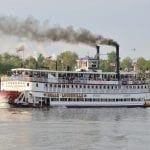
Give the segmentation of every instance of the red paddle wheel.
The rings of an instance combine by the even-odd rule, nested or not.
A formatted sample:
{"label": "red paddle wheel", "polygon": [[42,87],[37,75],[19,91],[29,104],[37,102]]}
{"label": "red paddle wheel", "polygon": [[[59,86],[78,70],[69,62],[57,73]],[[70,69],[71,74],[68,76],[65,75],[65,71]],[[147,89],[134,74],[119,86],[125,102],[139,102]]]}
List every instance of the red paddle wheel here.
{"label": "red paddle wheel", "polygon": [[6,99],[7,102],[11,104],[14,104],[14,100],[19,96],[21,92],[17,91],[7,91],[4,90],[0,91],[0,96],[1,96],[5,99]]}

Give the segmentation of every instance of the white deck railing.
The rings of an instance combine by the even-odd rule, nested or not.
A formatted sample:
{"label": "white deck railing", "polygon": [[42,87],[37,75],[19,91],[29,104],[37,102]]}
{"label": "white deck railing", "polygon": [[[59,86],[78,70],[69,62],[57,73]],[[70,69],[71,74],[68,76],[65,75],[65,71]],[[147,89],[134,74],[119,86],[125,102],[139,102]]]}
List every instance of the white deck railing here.
{"label": "white deck railing", "polygon": [[36,77],[20,76],[3,76],[2,78],[1,76],[1,81],[14,81],[18,80],[20,81],[35,82],[39,82],[54,83],[71,84],[91,84],[104,85],[102,84],[111,85],[109,84],[116,85],[114,84],[126,85],[143,84],[148,84],[150,81],[146,80],[142,81],[144,80],[133,80],[135,81],[129,80],[125,82],[123,81],[118,81],[112,80],[108,81],[104,80],[90,80],[82,79],[78,78],[80,79],[69,80],[61,78],[49,78],[39,77],[41,78]]}

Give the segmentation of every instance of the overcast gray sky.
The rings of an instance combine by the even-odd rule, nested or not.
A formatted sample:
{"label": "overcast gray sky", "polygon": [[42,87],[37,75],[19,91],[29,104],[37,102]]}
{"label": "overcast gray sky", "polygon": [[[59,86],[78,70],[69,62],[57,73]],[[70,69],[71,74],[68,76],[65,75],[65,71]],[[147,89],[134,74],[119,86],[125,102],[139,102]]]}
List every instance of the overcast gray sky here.
{"label": "overcast gray sky", "polygon": [[[120,54],[122,58],[128,56],[134,58],[142,56],[150,60],[150,21],[149,17],[150,13],[150,0],[0,0],[0,15],[3,16],[9,15],[16,16],[20,18],[25,18],[31,15],[32,16],[42,22],[45,20],[49,20],[50,24],[54,25],[58,24],[63,26],[63,27],[71,25],[76,29],[83,27],[97,34],[103,35],[105,37],[112,38],[117,41],[120,45]],[[36,50],[45,54],[46,55],[58,54],[62,50],[73,50],[83,56],[84,55],[91,54],[95,53],[94,49],[90,47],[82,45],[75,45],[56,43],[49,43],[51,44],[43,43],[35,43],[29,42],[24,39],[18,39],[13,37],[1,35],[0,42],[0,51],[14,52],[15,47],[20,43],[24,42],[28,51],[28,55],[36,52]],[[105,46],[100,49],[105,53]],[[133,51],[134,47],[137,51]],[[111,48],[112,50],[115,48]]]}

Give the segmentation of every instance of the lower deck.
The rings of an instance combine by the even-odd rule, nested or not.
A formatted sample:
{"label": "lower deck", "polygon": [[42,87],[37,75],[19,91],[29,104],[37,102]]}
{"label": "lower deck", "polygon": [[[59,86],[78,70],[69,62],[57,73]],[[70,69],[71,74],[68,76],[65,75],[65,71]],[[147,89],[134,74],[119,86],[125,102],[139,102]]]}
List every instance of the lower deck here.
{"label": "lower deck", "polygon": [[37,97],[35,96],[31,98],[31,97],[22,96],[22,99],[17,99],[19,100],[14,103],[19,104],[28,105],[30,106],[41,107],[45,106],[43,107],[127,107],[132,106],[130,107],[144,106],[145,104],[145,99],[144,97],[134,98],[80,98],[75,97],[71,98],[66,98],[58,97],[60,98],[52,97]]}

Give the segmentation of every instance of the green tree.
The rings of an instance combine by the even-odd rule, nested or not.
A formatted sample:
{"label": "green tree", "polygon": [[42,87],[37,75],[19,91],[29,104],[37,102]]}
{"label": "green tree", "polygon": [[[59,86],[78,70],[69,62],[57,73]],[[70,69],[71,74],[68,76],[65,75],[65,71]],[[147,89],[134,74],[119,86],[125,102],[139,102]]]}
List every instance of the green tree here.
{"label": "green tree", "polygon": [[150,60],[147,60],[146,65],[146,70],[149,70],[150,72]]}
{"label": "green tree", "polygon": [[78,60],[78,55],[74,52],[68,51],[66,51],[57,56],[57,62],[58,70],[65,70],[63,69],[68,70],[69,69],[70,70],[74,70],[76,63],[77,58]]}
{"label": "green tree", "polygon": [[112,72],[115,71],[116,65],[116,53],[113,51],[109,53],[107,53],[108,59],[107,63],[108,67],[107,65],[108,68],[108,71]]}
{"label": "green tree", "polygon": [[107,53],[107,59],[100,59],[100,69],[105,72],[114,72],[116,67],[116,53],[113,51],[109,53]]}
{"label": "green tree", "polygon": [[35,58],[31,56],[27,58],[24,63],[25,67],[25,68],[36,69],[37,67],[37,62]]}
{"label": "green tree", "polygon": [[122,69],[123,70],[130,71],[132,67],[132,59],[129,57],[124,58],[121,62],[121,65],[120,65]]}
{"label": "green tree", "polygon": [[14,55],[11,55],[7,53],[3,53],[5,54],[0,55],[0,73],[3,74],[10,70],[10,69],[14,68],[21,67],[21,60],[18,56]]}
{"label": "green tree", "polygon": [[100,69],[105,72],[109,71],[109,69],[108,60],[101,59],[100,62]]}
{"label": "green tree", "polygon": [[138,71],[142,73],[143,72],[144,73],[146,71],[147,67],[147,60],[144,58],[143,57],[139,57],[137,60],[137,67]]}
{"label": "green tree", "polygon": [[55,70],[56,68],[56,60],[51,59],[51,56],[50,58],[48,57],[49,58],[45,58],[43,63],[44,67],[51,70]]}
{"label": "green tree", "polygon": [[39,55],[38,53],[37,62],[37,68],[42,68],[43,67],[44,59],[43,55],[40,53]]}

